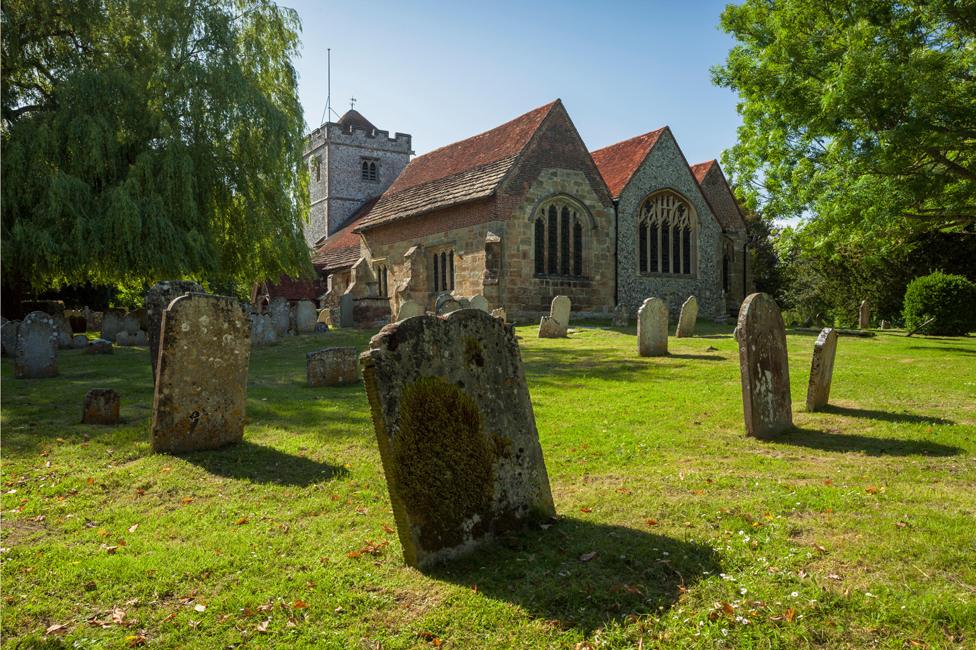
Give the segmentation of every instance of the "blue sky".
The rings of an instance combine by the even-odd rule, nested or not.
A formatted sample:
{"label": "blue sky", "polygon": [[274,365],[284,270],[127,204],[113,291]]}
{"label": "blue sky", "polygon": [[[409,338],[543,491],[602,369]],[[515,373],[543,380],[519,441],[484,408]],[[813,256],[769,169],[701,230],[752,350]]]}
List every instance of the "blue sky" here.
{"label": "blue sky", "polygon": [[283,5],[297,9],[303,24],[301,59],[297,61],[300,97],[310,129],[320,125],[326,100],[326,48],[332,47],[332,107],[340,114],[350,107],[349,98],[355,96],[357,109],[380,129],[410,133],[418,154],[484,131],[558,97],[562,99],[589,149],[595,149],[669,124],[691,164],[717,157],[734,142],[738,123],[735,94],[712,85],[708,68],[723,61],[734,42],[718,28],[719,15],[726,2],[706,0],[626,2],[391,1],[381,0],[362,1],[280,0]]}

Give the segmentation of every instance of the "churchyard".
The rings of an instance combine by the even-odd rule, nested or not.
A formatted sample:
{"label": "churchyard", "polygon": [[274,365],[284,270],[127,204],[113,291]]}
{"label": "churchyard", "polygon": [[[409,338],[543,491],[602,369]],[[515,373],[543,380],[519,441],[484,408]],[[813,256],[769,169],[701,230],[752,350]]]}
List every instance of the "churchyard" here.
{"label": "churchyard", "polygon": [[[634,318],[626,327],[572,322],[566,338],[539,338],[536,323],[515,327],[557,517],[506,534],[466,556],[419,570],[405,565],[363,383],[309,387],[305,355],[326,347],[366,349],[371,333],[346,329],[298,336],[250,351],[243,441],[220,449],[176,455],[151,452],[153,381],[146,347],[117,347],[111,356],[61,350],[56,378],[14,380],[12,360],[2,360],[3,643],[5,647],[334,647],[338,648],[479,647],[968,647],[976,641],[976,500],[976,339],[905,336],[903,331],[878,331],[873,338],[839,337],[829,404],[814,414],[804,409],[816,333],[787,336],[794,430],[767,441],[745,436],[738,356],[731,326],[699,322],[691,338],[669,338],[666,356],[639,356]],[[120,425],[81,424],[84,397],[91,388],[113,389],[121,396]],[[449,427],[453,413],[436,415]]]}

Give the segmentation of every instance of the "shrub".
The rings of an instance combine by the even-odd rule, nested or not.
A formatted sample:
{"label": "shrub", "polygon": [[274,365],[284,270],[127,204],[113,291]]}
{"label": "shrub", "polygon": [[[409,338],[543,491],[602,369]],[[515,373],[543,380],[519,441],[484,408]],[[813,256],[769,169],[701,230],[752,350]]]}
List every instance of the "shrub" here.
{"label": "shrub", "polygon": [[928,275],[916,278],[907,287],[904,298],[903,313],[906,328],[910,330],[920,326],[931,318],[936,319],[925,328],[927,333],[943,335],[963,335],[976,328],[976,285],[963,276],[947,274],[937,271]]}

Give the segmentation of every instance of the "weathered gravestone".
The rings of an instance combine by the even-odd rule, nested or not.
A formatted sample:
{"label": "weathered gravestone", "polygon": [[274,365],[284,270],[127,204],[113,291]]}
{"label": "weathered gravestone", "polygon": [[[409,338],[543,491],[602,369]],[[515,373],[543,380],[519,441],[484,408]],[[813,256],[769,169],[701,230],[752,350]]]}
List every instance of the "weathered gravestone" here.
{"label": "weathered gravestone", "polygon": [[627,327],[629,324],[629,320],[627,306],[623,303],[616,305],[613,311],[611,327]]}
{"label": "weathered gravestone", "polygon": [[15,378],[42,378],[58,376],[57,352],[58,342],[58,327],[53,317],[43,311],[33,311],[27,315],[18,328],[15,350]]}
{"label": "weathered gravestone", "polygon": [[4,323],[0,329],[0,345],[2,345],[2,352],[7,356],[14,357],[16,348],[17,334],[21,321],[15,320]]}
{"label": "weathered gravestone", "polygon": [[176,297],[189,293],[202,293],[203,289],[197,282],[182,280],[170,280],[158,282],[145,293],[144,303],[147,325],[147,335],[153,378],[155,382],[158,357],[161,325],[163,312]]}
{"label": "weathered gravestone", "polygon": [[54,321],[57,332],[58,347],[61,349],[68,349],[72,348],[72,332],[70,323],[63,312],[51,314]]}
{"label": "weathered gravestone", "polygon": [[637,331],[638,353],[641,357],[663,356],[668,354],[668,308],[665,302],[659,298],[652,297],[645,300],[638,311],[637,322]]}
{"label": "weathered gravestone", "polygon": [[178,452],[215,448],[242,440],[245,414],[246,381],[250,350],[250,322],[235,298],[192,293],[174,299],[163,314],[151,429],[151,440],[154,451]]}
{"label": "weathered gravestone", "polygon": [[397,317],[397,320],[402,320],[416,316],[423,315],[426,311],[423,305],[413,300],[405,300],[400,305]]}
{"label": "weathered gravestone", "polygon": [[314,303],[308,300],[302,300],[297,303],[295,307],[295,329],[299,334],[314,333],[318,314]]}
{"label": "weathered gravestone", "polygon": [[340,327],[345,328],[350,328],[355,326],[354,311],[354,304],[355,300],[352,294],[348,293],[345,293],[340,296],[340,305],[339,309],[340,315]]}
{"label": "weathered gravestone", "polygon": [[507,314],[505,308],[497,308],[492,310],[490,315],[504,323],[507,322]]}
{"label": "weathered gravestone", "polygon": [[488,300],[484,296],[479,294],[472,297],[469,302],[468,308],[477,309],[486,312],[490,312]]}
{"label": "weathered gravestone", "polygon": [[779,308],[772,297],[764,293],[755,293],[747,296],[740,309],[736,332],[740,361],[740,371],[746,430],[748,435],[760,438],[768,438],[792,428],[791,400],[785,330]]}
{"label": "weathered gravestone", "polygon": [[353,347],[335,347],[307,353],[307,382],[310,387],[341,385],[358,381],[358,350]]}
{"label": "weathered gravestone", "polygon": [[277,339],[270,315],[251,312],[249,316],[251,323],[251,342],[252,346],[264,346],[276,344]]}
{"label": "weathered gravestone", "polygon": [[571,310],[571,300],[566,296],[555,296],[551,304],[550,313],[549,317],[543,316],[541,320],[538,334],[539,338],[561,338],[567,336],[567,332]]}
{"label": "weathered gravestone", "polygon": [[105,312],[102,319],[100,333],[100,337],[107,340],[114,341],[118,333],[122,328],[122,320],[125,313],[118,310],[112,309]]}
{"label": "weathered gravestone", "polygon": [[117,424],[119,420],[120,398],[116,391],[109,389],[92,389],[85,395],[82,423],[87,424],[112,425]]}
{"label": "weathered gravestone", "polygon": [[449,293],[442,293],[435,299],[435,313],[438,315],[445,315],[462,308],[462,304]]}
{"label": "weathered gravestone", "polygon": [[90,341],[85,350],[85,354],[113,354],[113,343],[106,339],[98,338]]}
{"label": "weathered gravestone", "polygon": [[816,411],[827,405],[830,391],[838,334],[833,328],[824,328],[820,333],[815,343],[813,355],[806,402],[807,411]]}
{"label": "weathered gravestone", "polygon": [[75,334],[72,338],[72,348],[77,349],[85,349],[88,345],[88,337],[84,334]]}
{"label": "weathered gravestone", "polygon": [[890,321],[886,320],[882,320],[880,324],[881,329],[886,330],[891,328],[891,324]]}
{"label": "weathered gravestone", "polygon": [[681,308],[675,338],[686,338],[694,335],[698,312],[698,304],[695,296],[690,296],[683,304]]}
{"label": "weathered gravestone", "polygon": [[272,326],[275,334],[279,339],[285,337],[288,333],[290,322],[290,310],[288,300],[280,296],[272,299],[269,304],[267,313],[271,316]]}
{"label": "weathered gravestone", "polygon": [[530,521],[553,516],[555,511],[514,330],[481,310],[460,310],[444,318],[426,315],[386,326],[373,338],[360,360],[385,474],[406,563],[412,566],[425,566],[466,551],[483,540],[521,526]]}
{"label": "weathered gravestone", "polygon": [[858,314],[858,323],[859,329],[868,329],[870,326],[870,307],[867,300],[863,300],[859,305]]}
{"label": "weathered gravestone", "polygon": [[136,336],[141,330],[140,314],[133,312],[128,312],[121,318],[120,333],[124,332],[132,336]]}
{"label": "weathered gravestone", "polygon": [[88,328],[87,319],[80,310],[70,310],[65,312],[65,315],[68,320],[71,331],[73,335],[82,334],[86,332]]}
{"label": "weathered gravestone", "polygon": [[145,331],[141,330],[136,330],[135,332],[121,331],[117,334],[115,343],[119,346],[148,346],[148,337]]}

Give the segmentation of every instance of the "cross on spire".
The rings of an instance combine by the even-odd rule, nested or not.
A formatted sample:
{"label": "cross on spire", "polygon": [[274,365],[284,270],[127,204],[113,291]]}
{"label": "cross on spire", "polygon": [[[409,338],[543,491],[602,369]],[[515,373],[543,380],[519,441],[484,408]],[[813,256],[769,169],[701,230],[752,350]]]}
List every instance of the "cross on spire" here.
{"label": "cross on spire", "polygon": [[356,101],[357,101],[355,97],[351,97],[350,100],[350,108],[353,109],[354,109]]}

